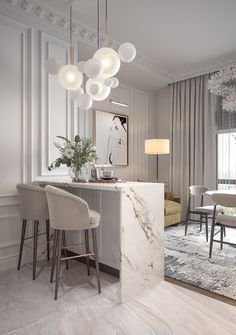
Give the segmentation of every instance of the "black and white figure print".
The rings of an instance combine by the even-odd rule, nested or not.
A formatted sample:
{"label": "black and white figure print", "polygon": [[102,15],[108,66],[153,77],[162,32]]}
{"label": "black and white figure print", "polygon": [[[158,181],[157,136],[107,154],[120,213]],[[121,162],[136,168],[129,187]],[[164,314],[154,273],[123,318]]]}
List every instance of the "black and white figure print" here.
{"label": "black and white figure print", "polygon": [[100,164],[106,164],[116,166],[128,166],[128,116],[104,111],[96,110],[94,111],[95,123],[95,134],[96,150]]}

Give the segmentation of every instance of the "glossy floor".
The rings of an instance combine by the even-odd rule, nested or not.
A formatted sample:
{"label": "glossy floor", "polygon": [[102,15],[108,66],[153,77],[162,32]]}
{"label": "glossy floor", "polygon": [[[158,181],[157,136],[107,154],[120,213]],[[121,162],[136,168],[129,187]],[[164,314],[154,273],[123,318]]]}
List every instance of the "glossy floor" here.
{"label": "glossy floor", "polygon": [[69,272],[63,268],[58,301],[53,301],[54,284],[49,284],[49,267],[42,267],[36,281],[31,281],[32,269],[27,265],[19,272],[13,269],[8,271],[0,272],[0,334],[29,335],[78,335],[82,334],[99,335],[165,335],[169,334],[180,335],[193,335],[197,334],[218,335],[236,334],[236,308],[232,306],[169,283],[165,282],[123,305],[119,304],[118,297],[119,282],[114,278],[102,273],[102,293],[98,296],[96,288],[96,278],[93,270],[91,276],[87,278],[85,266],[76,262],[71,262]]}

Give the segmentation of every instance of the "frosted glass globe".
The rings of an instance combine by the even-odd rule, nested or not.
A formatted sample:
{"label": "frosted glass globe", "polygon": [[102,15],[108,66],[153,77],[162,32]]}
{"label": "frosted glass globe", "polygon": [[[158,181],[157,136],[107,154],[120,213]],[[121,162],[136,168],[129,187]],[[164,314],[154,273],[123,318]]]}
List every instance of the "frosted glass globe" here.
{"label": "frosted glass globe", "polygon": [[110,48],[106,47],[102,48],[101,48],[96,51],[93,57],[101,62],[103,71],[103,76],[107,78],[107,77],[111,77],[115,75],[119,70],[120,66],[120,59],[116,51]]}
{"label": "frosted glass globe", "polygon": [[135,58],[136,54],[136,50],[135,46],[131,43],[127,42],[121,44],[118,50],[118,54],[121,60],[121,61],[126,62],[130,62]]}
{"label": "frosted glass globe", "polygon": [[79,95],[83,93],[84,93],[84,89],[81,87],[78,88],[78,89],[70,91],[70,97],[72,100],[76,100]]}
{"label": "frosted glass globe", "polygon": [[89,93],[93,95],[97,95],[101,93],[103,87],[100,85],[96,83],[95,83],[91,85],[89,89]]}
{"label": "frosted glass globe", "polygon": [[[89,79],[86,84],[86,92],[90,95],[92,99],[96,101],[100,101],[104,100],[109,96],[111,89],[110,87],[106,87],[104,84],[104,79],[102,76],[101,78],[93,79]],[[95,85],[97,86],[98,93],[97,94],[93,94]]]}
{"label": "frosted glass globe", "polygon": [[85,64],[84,71],[87,76],[92,79],[101,76],[102,72],[102,65],[100,61],[101,60],[96,59],[92,58],[94,59],[89,59]]}
{"label": "frosted glass globe", "polygon": [[78,89],[81,85],[83,81],[83,77],[82,73],[78,71],[77,67],[74,65],[69,64],[64,66],[60,69],[60,70],[58,74],[58,78],[61,85],[66,89],[70,90],[74,90]]}
{"label": "frosted glass globe", "polygon": [[60,66],[56,61],[55,59],[51,58],[49,58],[45,63],[45,68],[47,72],[53,75],[57,74],[59,72]]}
{"label": "frosted glass globe", "polygon": [[106,78],[104,82],[104,85],[107,87],[112,87],[113,79],[114,78]]}
{"label": "frosted glass globe", "polygon": [[112,82],[111,87],[114,88],[118,87],[119,83],[119,80],[115,77],[111,78],[112,80]]}
{"label": "frosted glass globe", "polygon": [[77,66],[79,71],[82,73],[84,73],[84,70],[86,62],[84,61],[80,61]]}
{"label": "frosted glass globe", "polygon": [[83,110],[86,110],[91,108],[92,107],[92,103],[93,103],[92,99],[88,94],[84,93],[80,95],[79,96],[77,99],[77,103],[79,108]]}

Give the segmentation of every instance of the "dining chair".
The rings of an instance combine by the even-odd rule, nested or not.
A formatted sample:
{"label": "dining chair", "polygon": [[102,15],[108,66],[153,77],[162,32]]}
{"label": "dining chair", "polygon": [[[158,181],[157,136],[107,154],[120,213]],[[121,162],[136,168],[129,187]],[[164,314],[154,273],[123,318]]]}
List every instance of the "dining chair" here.
{"label": "dining chair", "polygon": [[[89,276],[89,260],[92,255],[95,259],[96,274],[97,278],[98,292],[101,293],[100,277],[99,270],[98,253],[96,231],[100,221],[100,214],[93,210],[89,209],[88,203],[79,197],[61,189],[49,185],[45,187],[49,209],[50,223],[55,232],[55,236],[51,266],[51,283],[53,280],[54,268],[56,264],[56,278],[54,299],[57,300],[60,271],[60,264],[62,260],[75,259],[82,257],[87,257],[87,270]],[[62,237],[65,231],[85,231],[85,245],[86,249],[85,254],[74,255],[63,257],[61,251],[65,248],[62,244]],[[89,249],[89,231],[92,231],[93,247],[94,251],[92,253]]]}
{"label": "dining chair", "polygon": [[[218,214],[216,209],[217,205],[224,206],[222,207],[229,208],[236,208],[236,193],[214,193],[211,195],[212,199],[215,203],[212,222],[212,227],[210,239],[209,258],[212,258],[213,242],[220,243],[221,249],[223,248],[223,244],[227,244],[231,245],[236,246],[236,244],[229,242],[224,241],[223,238],[223,232],[225,228],[236,228],[236,216],[233,214]],[[220,227],[220,241],[215,239],[214,240],[214,236],[219,232],[215,233],[215,229],[216,225]]]}
{"label": "dining chair", "polygon": [[[19,254],[18,263],[17,269],[20,270],[23,250],[25,241],[33,238],[33,281],[36,277],[37,253],[38,241],[38,236],[41,235],[46,234],[47,252],[47,258],[49,261],[50,255],[50,238],[49,215],[46,194],[44,189],[38,186],[30,184],[24,184],[20,183],[16,185],[19,200],[19,204],[20,214],[22,221],[22,228],[20,246]],[[33,236],[25,237],[26,227],[28,221],[33,221],[34,227]],[[44,220],[46,223],[46,232],[38,234],[39,222]]]}
{"label": "dining chair", "polygon": [[[187,235],[188,223],[189,221],[193,222],[197,222],[200,223],[200,232],[202,229],[202,224],[205,223],[206,239],[207,243],[208,241],[208,222],[209,216],[212,216],[214,211],[214,205],[210,205],[204,206],[204,195],[208,190],[209,189],[205,186],[201,185],[193,185],[189,187],[189,197],[187,209],[186,220],[182,222],[185,223],[185,235]],[[199,201],[199,197],[200,199],[200,206],[197,206],[193,208],[191,208],[192,204],[192,200]],[[216,209],[217,213],[222,212],[223,210],[222,206],[217,206]],[[200,216],[200,220],[195,220],[197,219],[191,217],[191,215],[198,215]],[[204,223],[203,221],[204,218]]]}

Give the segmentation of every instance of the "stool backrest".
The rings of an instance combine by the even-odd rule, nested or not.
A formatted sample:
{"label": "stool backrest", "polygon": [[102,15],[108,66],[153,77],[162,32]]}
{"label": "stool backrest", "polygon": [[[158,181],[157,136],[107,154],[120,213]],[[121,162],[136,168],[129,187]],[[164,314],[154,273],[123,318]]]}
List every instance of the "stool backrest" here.
{"label": "stool backrest", "polygon": [[79,197],[72,194],[64,190],[51,186],[46,186],[45,188],[48,202],[50,219],[50,223],[53,228],[59,230],[74,230],[89,229],[90,225],[89,208],[87,202]]}
{"label": "stool backrest", "polygon": [[212,197],[212,199],[215,203],[216,205],[220,205],[224,207],[227,207],[232,208],[236,207],[236,193],[213,193],[211,197]]}
{"label": "stool backrest", "polygon": [[194,196],[202,195],[203,194],[207,191],[208,191],[208,188],[204,186],[200,185],[194,185],[189,187],[190,191],[190,194]]}
{"label": "stool backrest", "polygon": [[44,189],[38,186],[37,186],[30,184],[17,184],[17,187],[16,185],[19,200],[20,214],[23,219],[30,220],[45,220],[49,219],[48,205],[47,202],[46,193]]}

